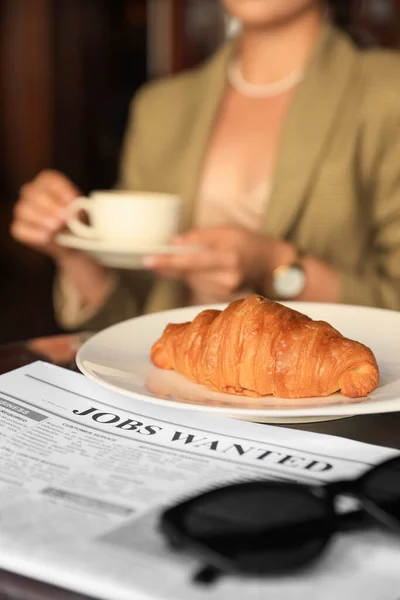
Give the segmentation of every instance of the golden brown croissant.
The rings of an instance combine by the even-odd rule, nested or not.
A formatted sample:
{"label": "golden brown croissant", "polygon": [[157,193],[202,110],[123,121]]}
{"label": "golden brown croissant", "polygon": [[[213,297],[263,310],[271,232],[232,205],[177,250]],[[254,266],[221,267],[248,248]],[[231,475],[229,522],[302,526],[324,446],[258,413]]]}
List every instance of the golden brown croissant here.
{"label": "golden brown croissant", "polygon": [[197,383],[203,384],[216,391],[256,397],[270,395],[286,398],[297,398],[326,396],[338,391],[351,398],[363,397],[373,391],[378,386],[379,372],[374,355],[369,348],[360,343],[346,338],[325,321],[314,321],[301,313],[257,295],[252,295],[243,300],[234,301],[222,311],[214,310],[203,310],[192,322],[180,324],[169,324],[165,329],[161,338],[152,346],[151,359],[156,366],[165,369],[174,369]]}

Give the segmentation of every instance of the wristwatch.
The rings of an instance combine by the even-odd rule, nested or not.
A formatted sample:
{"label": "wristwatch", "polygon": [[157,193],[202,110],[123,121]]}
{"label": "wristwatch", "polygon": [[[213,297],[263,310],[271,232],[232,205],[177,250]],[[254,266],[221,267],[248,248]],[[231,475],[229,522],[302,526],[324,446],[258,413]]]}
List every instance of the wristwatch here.
{"label": "wristwatch", "polygon": [[305,272],[301,260],[301,256],[297,252],[295,259],[290,264],[278,266],[272,273],[272,289],[274,296],[280,299],[285,300],[293,299],[299,296],[305,288],[306,280]]}

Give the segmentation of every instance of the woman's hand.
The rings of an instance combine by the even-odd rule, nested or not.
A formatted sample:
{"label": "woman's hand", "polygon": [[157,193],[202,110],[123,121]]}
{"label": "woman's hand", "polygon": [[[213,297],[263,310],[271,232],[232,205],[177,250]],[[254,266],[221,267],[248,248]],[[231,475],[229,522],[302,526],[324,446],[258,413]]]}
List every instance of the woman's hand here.
{"label": "woman's hand", "polygon": [[278,255],[282,256],[281,260],[284,260],[282,252],[288,252],[289,257],[293,251],[288,244],[238,226],[227,226],[199,229],[195,229],[186,234],[179,236],[172,242],[177,245],[200,246],[199,252],[191,254],[180,254],[164,256],[148,256],[143,264],[160,275],[167,277],[183,279],[192,291],[200,291],[214,296],[222,301],[228,300],[234,292],[246,287],[255,290],[264,290],[269,276],[273,268],[279,264]]}
{"label": "woman's hand", "polygon": [[65,227],[67,219],[67,209],[69,205],[79,194],[78,188],[64,175],[55,171],[43,171],[34,179],[21,188],[20,196],[14,210],[14,216],[11,226],[11,234],[16,240],[48,255],[55,261],[60,272],[75,290],[79,296],[81,306],[101,306],[113,286],[113,277],[109,270],[99,264],[92,258],[83,252],[59,246],[55,240],[56,234]]}
{"label": "woman's hand", "polygon": [[65,227],[67,216],[67,206],[79,195],[79,191],[73,183],[64,175],[56,171],[43,171],[32,181],[22,186],[19,198],[14,209],[14,215],[11,227],[11,235],[18,241],[54,257],[69,251],[59,247],[54,240],[56,234]]}

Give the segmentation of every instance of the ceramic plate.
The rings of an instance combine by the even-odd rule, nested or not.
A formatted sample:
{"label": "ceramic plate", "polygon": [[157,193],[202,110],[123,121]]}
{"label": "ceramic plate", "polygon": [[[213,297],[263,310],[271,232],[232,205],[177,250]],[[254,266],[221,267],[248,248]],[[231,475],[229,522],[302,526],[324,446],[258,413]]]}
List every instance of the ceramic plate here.
{"label": "ceramic plate", "polygon": [[112,241],[92,240],[81,238],[73,234],[63,233],[56,236],[56,241],[61,245],[65,247],[81,250],[93,256],[97,261],[105,266],[121,269],[143,269],[142,261],[144,257],[150,254],[187,254],[199,252],[199,248],[191,246],[173,246],[171,245],[146,247],[133,244],[127,244],[126,242]]}
{"label": "ceramic plate", "polygon": [[[400,411],[400,312],[353,306],[293,302],[285,304],[316,319],[326,320],[346,336],[368,345],[374,352],[380,368],[381,378],[378,388],[360,403],[343,404],[344,398],[339,393],[333,396],[331,405],[318,406],[318,399],[293,401],[293,406],[281,408],[277,397],[275,407],[267,406],[272,397],[255,399],[214,392],[202,386],[191,382],[181,375],[174,372],[157,369],[150,362],[149,355],[152,344],[158,339],[168,322],[184,322],[193,319],[203,307],[191,307],[147,315],[119,323],[98,333],[87,341],[78,352],[77,363],[80,369],[88,378],[109,389],[140,400],[185,409],[205,411],[220,415],[260,422],[286,422],[319,420],[354,415]],[[224,308],[219,305],[211,308]]]}

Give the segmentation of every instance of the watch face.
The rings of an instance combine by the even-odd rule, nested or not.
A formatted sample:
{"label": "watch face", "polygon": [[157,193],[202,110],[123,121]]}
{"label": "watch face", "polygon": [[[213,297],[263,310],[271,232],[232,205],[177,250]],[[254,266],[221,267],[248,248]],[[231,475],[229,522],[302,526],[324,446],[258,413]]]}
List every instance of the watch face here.
{"label": "watch face", "polygon": [[279,298],[286,299],[294,298],[300,294],[303,290],[305,285],[305,274],[303,268],[299,265],[292,265],[280,270],[275,274],[274,281],[274,290]]}

